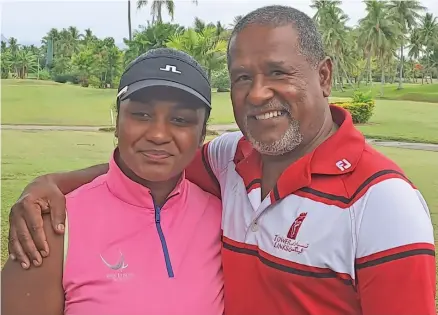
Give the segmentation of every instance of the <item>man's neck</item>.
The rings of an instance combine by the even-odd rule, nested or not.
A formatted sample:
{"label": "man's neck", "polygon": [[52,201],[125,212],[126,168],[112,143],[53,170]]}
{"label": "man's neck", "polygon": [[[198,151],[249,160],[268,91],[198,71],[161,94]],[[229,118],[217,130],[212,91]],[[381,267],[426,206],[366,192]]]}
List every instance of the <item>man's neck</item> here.
{"label": "man's neck", "polygon": [[299,159],[317,148],[318,146],[335,133],[338,127],[333,121],[331,115],[329,115],[315,137],[309,142],[302,146],[299,146],[292,151],[283,155],[277,156],[262,155],[262,201],[274,187],[282,173],[292,164]]}

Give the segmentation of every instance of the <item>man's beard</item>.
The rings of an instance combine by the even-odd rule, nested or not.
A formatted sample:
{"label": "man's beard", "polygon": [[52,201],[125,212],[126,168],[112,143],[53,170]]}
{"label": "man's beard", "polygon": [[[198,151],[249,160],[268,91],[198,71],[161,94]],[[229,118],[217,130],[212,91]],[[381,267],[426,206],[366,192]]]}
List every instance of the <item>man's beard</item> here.
{"label": "man's beard", "polygon": [[278,139],[274,141],[270,142],[263,142],[259,141],[254,138],[249,130],[248,125],[248,119],[246,114],[245,119],[243,123],[244,132],[248,140],[252,144],[253,148],[257,150],[260,154],[267,155],[276,156],[285,154],[294,150],[298,146],[300,145],[303,140],[303,137],[300,131],[300,124],[298,120],[293,117],[291,113],[289,108],[283,104],[277,101],[272,101],[260,110],[266,110],[270,109],[277,110],[283,110],[287,112],[287,116],[289,120],[289,127],[282,136]]}

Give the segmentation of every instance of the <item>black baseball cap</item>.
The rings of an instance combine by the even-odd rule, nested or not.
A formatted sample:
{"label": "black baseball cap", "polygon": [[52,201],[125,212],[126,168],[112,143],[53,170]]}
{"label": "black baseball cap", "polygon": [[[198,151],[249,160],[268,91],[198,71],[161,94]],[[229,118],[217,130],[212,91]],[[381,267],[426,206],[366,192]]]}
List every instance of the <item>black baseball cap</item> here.
{"label": "black baseball cap", "polygon": [[146,88],[157,87],[169,87],[178,89],[196,98],[211,109],[211,87],[208,79],[201,67],[191,56],[181,51],[165,48],[161,48],[149,51],[135,59],[125,70],[121,77],[117,97],[119,101],[125,100],[134,93]]}

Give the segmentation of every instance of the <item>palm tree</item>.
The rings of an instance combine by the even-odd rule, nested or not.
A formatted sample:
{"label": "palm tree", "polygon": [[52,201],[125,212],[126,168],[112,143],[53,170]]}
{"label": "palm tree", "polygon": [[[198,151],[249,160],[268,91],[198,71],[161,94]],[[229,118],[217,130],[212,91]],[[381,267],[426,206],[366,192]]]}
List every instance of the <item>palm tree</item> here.
{"label": "palm tree", "polygon": [[131,21],[131,4],[130,0],[128,0],[128,25],[129,39],[131,42],[132,38]]}
{"label": "palm tree", "polygon": [[226,57],[227,41],[220,39],[216,36],[216,27],[212,26],[208,26],[198,33],[192,28],[190,28],[181,34],[176,34],[172,36],[167,44],[168,47],[184,51],[194,57],[206,70],[208,74],[208,79],[211,80],[211,76],[213,71],[220,69],[226,64]]}
{"label": "palm tree", "polygon": [[[153,23],[157,22],[158,23],[162,23],[162,13],[163,5],[166,7],[167,11],[171,17],[172,22],[174,20],[175,4],[173,0],[152,0],[151,8],[152,22]],[[146,7],[149,1],[147,0],[137,0],[137,9],[142,9],[140,8]],[[198,0],[191,0],[193,4],[198,4]]]}
{"label": "palm tree", "polygon": [[[434,17],[432,13],[426,13],[421,22],[421,26],[419,31],[422,42],[425,48],[426,70],[425,68],[426,73],[430,73],[432,64],[430,57],[434,49],[437,44],[438,38],[438,24],[437,17]],[[432,76],[431,78],[431,84],[432,82]],[[427,84],[427,78],[426,81]]]}
{"label": "palm tree", "polygon": [[420,12],[424,11],[426,8],[420,4],[418,0],[407,0],[403,1],[397,0],[391,0],[388,4],[389,13],[395,21],[399,23],[401,29],[400,40],[400,55],[399,78],[399,82],[398,89],[402,89],[403,73],[404,53],[403,53],[406,36],[411,29],[416,26],[417,22],[420,17]]}
{"label": "palm tree", "polygon": [[389,18],[388,9],[385,2],[377,0],[365,0],[367,15],[359,21],[359,25],[360,32],[359,41],[364,48],[367,55],[367,65],[369,73],[369,78],[372,83],[371,66],[371,60],[372,56],[377,57],[380,63],[382,76],[381,81],[381,96],[383,96],[383,89],[385,74],[385,65],[387,62],[389,57],[398,45],[398,39],[400,32],[399,24]]}
{"label": "palm tree", "polygon": [[343,13],[342,9],[340,7],[342,3],[342,1],[334,0],[312,0],[312,5],[311,3],[310,7],[317,10],[314,16],[313,15],[313,19],[316,23],[320,23],[325,16],[326,12],[329,7],[336,8],[337,14]]}
{"label": "palm tree", "polygon": [[234,17],[233,21],[234,22],[230,24],[230,28],[233,29],[234,29],[234,28],[237,24],[244,16],[242,15],[238,15]]}
{"label": "palm tree", "polygon": [[[411,61],[416,60],[418,60],[420,56],[423,51],[423,45],[420,32],[419,29],[413,29],[409,37],[408,56],[411,60]],[[415,77],[416,71],[422,65],[417,65],[416,63],[412,62],[412,73],[416,83],[416,75]]]}

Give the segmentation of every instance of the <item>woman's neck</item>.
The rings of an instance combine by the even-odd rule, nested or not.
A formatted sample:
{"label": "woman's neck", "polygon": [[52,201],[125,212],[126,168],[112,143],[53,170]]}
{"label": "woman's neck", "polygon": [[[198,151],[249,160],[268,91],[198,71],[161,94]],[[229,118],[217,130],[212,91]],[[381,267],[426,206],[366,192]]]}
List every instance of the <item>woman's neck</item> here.
{"label": "woman's neck", "polygon": [[175,188],[181,178],[181,174],[178,175],[166,181],[149,181],[142,178],[135,174],[123,161],[117,151],[114,157],[116,163],[124,174],[126,176],[131,180],[149,189],[153,198],[155,206],[163,206],[170,194]]}

